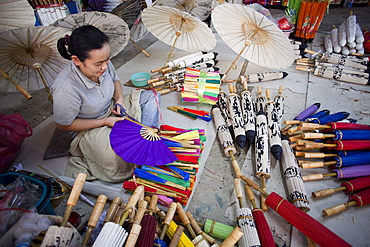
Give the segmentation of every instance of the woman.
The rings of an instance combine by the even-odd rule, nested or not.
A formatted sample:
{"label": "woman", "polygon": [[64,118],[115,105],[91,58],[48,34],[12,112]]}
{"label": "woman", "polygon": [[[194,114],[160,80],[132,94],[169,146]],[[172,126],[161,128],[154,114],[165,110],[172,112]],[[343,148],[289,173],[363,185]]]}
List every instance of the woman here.
{"label": "woman", "polygon": [[100,179],[109,182],[120,182],[132,176],[133,164],[127,163],[114,152],[110,145],[109,136],[111,129],[116,122],[124,119],[120,113],[123,106],[128,114],[147,126],[158,126],[159,95],[152,91],[133,90],[131,95],[123,95],[122,86],[114,68],[110,61],[110,51],[109,38],[95,26],[87,25],[75,29],[71,35],[58,40],[58,50],[61,56],[71,61],[59,74],[51,87],[54,102],[53,107],[54,120],[59,130],[78,133],[72,142],[70,151],[72,156],[68,162],[65,175],[75,178],[80,171],[88,174],[88,180]]}

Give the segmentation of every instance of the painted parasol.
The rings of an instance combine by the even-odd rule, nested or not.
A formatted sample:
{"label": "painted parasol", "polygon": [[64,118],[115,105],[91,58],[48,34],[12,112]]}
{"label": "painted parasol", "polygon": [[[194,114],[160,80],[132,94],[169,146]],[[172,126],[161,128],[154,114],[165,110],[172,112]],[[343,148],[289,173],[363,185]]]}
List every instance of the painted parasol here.
{"label": "painted parasol", "polygon": [[110,41],[111,51],[111,56],[113,57],[123,50],[127,44],[129,39],[129,30],[128,26],[124,20],[115,15],[108,13],[92,11],[90,12],[83,12],[75,14],[69,15],[67,17],[59,19],[50,25],[56,27],[61,27],[72,31],[77,28],[84,25],[92,25],[98,28],[108,36]]}
{"label": "painted parasol", "polygon": [[6,74],[9,78],[5,78],[0,77],[0,91],[5,92],[14,92],[18,89],[13,86],[11,80],[16,84],[22,87],[26,90],[36,90],[46,88],[49,94],[49,100],[51,96],[49,89],[49,83],[52,83],[60,71],[68,64],[68,60],[66,60],[59,55],[56,45],[58,39],[63,37],[70,32],[62,28],[47,27],[41,26],[35,26],[33,27],[24,27],[3,31],[0,40],[1,44],[0,51],[0,70]]}
{"label": "painted parasol", "polygon": [[230,93],[228,97],[228,103],[230,115],[233,122],[233,127],[235,136],[235,140],[239,147],[243,149],[246,144],[246,140],[247,141],[245,133],[244,125],[244,121],[241,104],[240,101],[240,96],[236,93],[236,89],[235,85],[229,84],[229,89]]}
{"label": "painted parasol", "polygon": [[361,165],[359,166],[351,166],[342,168],[334,169],[333,169],[331,173],[319,174],[315,174],[303,175],[302,177],[303,181],[310,181],[323,179],[327,177],[346,178],[354,178],[359,177],[370,176],[370,165]]}
{"label": "painted parasol", "polygon": [[122,121],[116,122],[110,134],[110,142],[112,147],[117,154],[119,156],[128,163],[134,163],[138,165],[150,165],[155,166],[168,164],[178,159],[176,157],[158,135],[155,129],[150,128],[127,118]]}
{"label": "painted parasol", "polygon": [[20,27],[33,26],[35,25],[36,18],[35,17],[33,8],[30,5],[27,0],[2,0],[0,3],[0,31],[2,31]]}
{"label": "painted parasol", "polygon": [[246,135],[246,137],[249,143],[252,144],[255,142],[255,119],[256,117],[254,100],[251,94],[248,89],[247,85],[247,81],[245,77],[241,75],[241,81],[243,86],[243,90],[241,93],[241,101],[242,109],[244,120],[244,127]]}
{"label": "painted parasol", "polygon": [[158,6],[166,6],[170,7],[175,8],[188,13],[195,17],[199,18],[201,21],[205,21],[211,14],[212,5],[212,1],[208,0],[156,0],[153,5]]}
{"label": "painted parasol", "polygon": [[240,56],[251,62],[263,67],[277,69],[284,69],[292,65],[294,58],[294,49],[286,35],[270,20],[265,16],[249,7],[238,4],[221,4],[214,8],[212,12],[212,19],[214,27],[222,39],[229,47],[235,51],[238,55],[228,70],[224,75],[224,80],[231,68],[235,68],[235,64]]}
{"label": "painted parasol", "polygon": [[368,151],[344,151],[349,154],[345,154],[332,157],[331,158],[330,160],[319,161],[309,162],[303,162],[299,165],[303,168],[301,169],[316,168],[325,166],[329,166],[333,169],[335,168],[339,168],[349,166],[365,165],[369,163],[370,157],[370,152]]}
{"label": "painted parasol", "polygon": [[185,12],[166,6],[152,6],[143,10],[142,16],[142,20],[145,26],[148,30],[150,32],[160,40],[165,43],[171,46],[171,48],[166,63],[172,58],[174,48],[176,48],[191,52],[208,51],[214,48],[216,44],[216,39],[211,29],[199,19]]}
{"label": "painted parasol", "polygon": [[269,141],[270,151],[272,154],[276,159],[276,160],[280,160],[282,153],[281,135],[280,131],[281,129],[278,121],[279,119],[278,113],[277,113],[274,101],[272,99],[271,101],[270,91],[271,90],[267,89],[266,90],[267,103],[265,104],[265,108],[268,126],[268,137]]}

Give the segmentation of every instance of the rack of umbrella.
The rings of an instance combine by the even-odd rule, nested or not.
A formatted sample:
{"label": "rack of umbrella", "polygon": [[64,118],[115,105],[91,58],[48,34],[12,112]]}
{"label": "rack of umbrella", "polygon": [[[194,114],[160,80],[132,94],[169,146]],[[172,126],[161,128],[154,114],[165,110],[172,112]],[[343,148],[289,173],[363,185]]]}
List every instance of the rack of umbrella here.
{"label": "rack of umbrella", "polygon": [[347,56],[343,55],[326,53],[321,54],[306,49],[305,52],[316,55],[312,59],[306,58],[301,58],[296,60],[297,67],[296,65],[295,69],[299,70],[311,72],[316,76],[332,79],[339,81],[358,84],[365,85],[369,85],[369,63],[367,57]]}
{"label": "rack of umbrella", "polygon": [[[148,86],[161,94],[165,94],[174,91],[180,91],[186,94],[183,98],[183,101],[189,102],[209,101],[212,103],[213,99],[217,96],[219,90],[220,82],[218,68],[214,66],[219,62],[215,58],[219,55],[215,52],[197,52],[176,59],[168,62],[162,67],[151,70],[151,79],[147,80]],[[203,95],[198,94],[198,89],[202,88]]]}
{"label": "rack of umbrella", "polygon": [[[296,116],[294,120],[284,121],[286,125],[282,130],[289,140],[300,168],[304,171],[309,168],[309,174],[301,176],[304,182],[332,178],[340,179],[344,181],[336,188],[324,188],[321,190],[312,192],[313,198],[320,198],[341,191],[351,194],[347,203],[340,204],[323,210],[323,216],[329,216],[338,213],[353,205],[360,206],[368,204],[369,192],[367,191],[369,187],[370,166],[369,162],[370,152],[370,125],[356,123],[355,120],[348,118],[350,114],[347,112],[339,112],[330,114],[329,110],[324,110],[318,111],[320,107],[320,103],[315,103]],[[314,168],[328,167],[328,173],[315,173]]]}

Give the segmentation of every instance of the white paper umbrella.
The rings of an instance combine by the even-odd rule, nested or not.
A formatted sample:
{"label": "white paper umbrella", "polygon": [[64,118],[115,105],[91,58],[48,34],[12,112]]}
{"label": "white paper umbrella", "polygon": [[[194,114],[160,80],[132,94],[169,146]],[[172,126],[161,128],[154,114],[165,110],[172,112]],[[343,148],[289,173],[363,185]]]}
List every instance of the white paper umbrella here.
{"label": "white paper umbrella", "polygon": [[212,8],[212,0],[156,0],[153,5],[158,6],[166,6],[170,7],[175,8],[188,13],[198,18],[202,21],[204,21],[210,16]]}
{"label": "white paper umbrella", "polygon": [[2,31],[20,27],[31,26],[35,26],[35,21],[34,10],[26,0],[0,0],[0,31]]}
{"label": "white paper umbrella", "polygon": [[[26,90],[37,90],[45,87],[44,83],[48,84],[52,83],[60,71],[67,65],[69,61],[61,57],[57,50],[57,40],[70,33],[68,30],[61,28],[37,26],[31,27],[23,27],[1,32],[0,40],[0,69],[8,74],[10,78],[20,85]],[[0,91],[5,92],[16,92],[17,90],[7,78],[0,77]]]}
{"label": "white paper umbrella", "polygon": [[251,62],[266,68],[280,69],[284,69],[292,65],[294,58],[294,49],[286,35],[278,28],[276,24],[263,15],[249,7],[238,4],[221,4],[212,11],[212,19],[214,27],[224,42],[238,54],[237,60],[241,56]]}
{"label": "white paper umbrella", "polygon": [[170,60],[172,52],[174,48],[191,52],[208,51],[214,48],[216,44],[216,38],[209,27],[199,19],[187,13],[171,7],[163,6],[154,6],[144,9],[142,15],[142,20],[149,32],[150,32],[160,40],[172,47],[167,60],[168,61]]}
{"label": "white paper umbrella", "polygon": [[72,31],[75,29],[84,25],[92,25],[98,28],[108,36],[110,40],[111,52],[111,56],[113,57],[123,50],[127,44],[130,37],[129,28],[125,21],[119,17],[115,15],[109,13],[99,12],[91,11],[93,12],[83,12],[75,14],[69,15],[67,17],[59,19],[51,25],[55,27],[60,27],[68,29]]}

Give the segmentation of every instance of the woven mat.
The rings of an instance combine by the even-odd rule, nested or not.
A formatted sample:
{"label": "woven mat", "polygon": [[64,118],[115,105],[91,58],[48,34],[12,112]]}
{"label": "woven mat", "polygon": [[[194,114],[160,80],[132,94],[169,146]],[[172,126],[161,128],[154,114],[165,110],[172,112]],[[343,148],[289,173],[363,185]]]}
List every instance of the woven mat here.
{"label": "woven mat", "polygon": [[54,133],[48,146],[43,157],[44,160],[63,157],[68,156],[70,156],[69,150],[70,144],[73,138],[69,132],[61,131],[57,129],[55,129]]}

